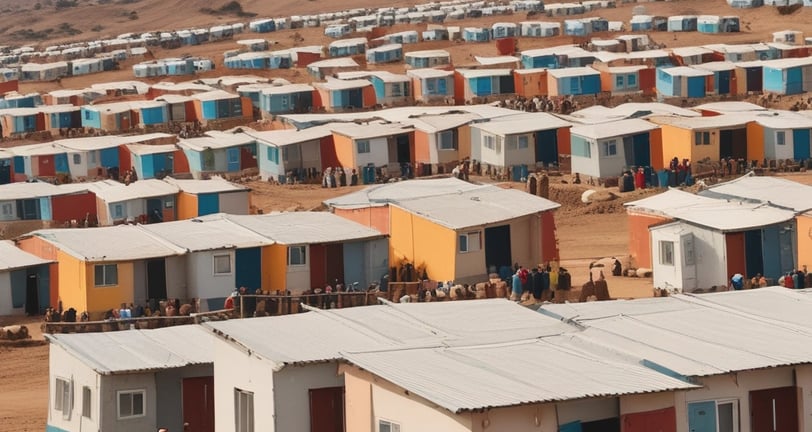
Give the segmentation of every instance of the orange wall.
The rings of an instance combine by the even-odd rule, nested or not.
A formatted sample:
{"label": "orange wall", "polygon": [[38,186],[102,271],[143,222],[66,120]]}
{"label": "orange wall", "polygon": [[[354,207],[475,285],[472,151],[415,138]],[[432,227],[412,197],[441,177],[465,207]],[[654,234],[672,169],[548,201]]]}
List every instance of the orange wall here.
{"label": "orange wall", "polygon": [[600,73],[601,91],[608,92],[612,92],[614,89],[614,77],[609,71],[603,70]]}
{"label": "orange wall", "polygon": [[429,137],[428,133],[419,130],[415,130],[414,135],[414,143],[415,161],[419,163],[433,163],[430,156]]}
{"label": "orange wall", "polygon": [[571,138],[570,127],[561,127],[557,131],[558,150],[559,154],[570,155],[571,153]]}
{"label": "orange wall", "polygon": [[191,219],[198,216],[198,199],[196,195],[183,192],[179,192],[176,204],[177,210],[177,219],[180,220]]}
{"label": "orange wall", "polygon": [[363,98],[363,103],[364,107],[371,107],[377,104],[377,98],[373,87],[374,86],[370,85],[363,88],[362,92]]}
{"label": "orange wall", "polygon": [[340,166],[347,167],[356,167],[354,155],[353,140],[346,136],[333,133],[334,144],[336,152],[336,156]]}
{"label": "orange wall", "polygon": [[558,243],[556,235],[556,231],[554,211],[546,211],[541,213],[542,255],[541,253],[542,262],[558,261],[560,257],[559,252]]}
{"label": "orange wall", "polygon": [[422,84],[421,79],[413,77],[412,77],[410,82],[412,91],[413,97],[416,100],[420,100],[423,98],[422,89]]}
{"label": "orange wall", "polygon": [[244,118],[248,120],[253,120],[253,105],[251,99],[248,97],[240,97],[243,115],[243,119]]}
{"label": "orange wall", "polygon": [[[681,160],[686,158],[695,161],[693,154],[693,131],[668,125],[661,125],[662,153],[662,166],[667,166],[673,157],[677,157]],[[702,146],[705,147],[713,147],[711,146]]]}
{"label": "orange wall", "polygon": [[658,170],[663,169],[665,165],[663,165],[664,161],[663,150],[662,131],[658,128],[650,131],[650,163],[653,169]]}
{"label": "orange wall", "polygon": [[454,76],[454,96],[456,104],[461,105],[465,103],[465,80],[463,76],[459,72],[455,72],[453,78]]}
{"label": "orange wall", "polygon": [[388,206],[380,206],[378,207],[370,207],[358,209],[334,209],[334,214],[344,218],[358,223],[377,230],[386,235],[390,233],[389,224],[389,210]]}
{"label": "orange wall", "polygon": [[747,138],[747,156],[749,160],[757,160],[761,162],[765,158],[764,143],[764,127],[755,122],[748,122],[746,126]]}
{"label": "orange wall", "polygon": [[173,173],[190,173],[190,169],[188,160],[183,150],[177,149],[173,154]]}
{"label": "orange wall", "polygon": [[390,210],[391,229],[390,241],[389,266],[397,266],[403,262],[409,262],[418,267],[425,266],[428,276],[434,280],[456,280],[457,237],[456,232],[391,205]]}
{"label": "orange wall", "polygon": [[802,269],[805,264],[808,268],[808,270],[812,270],[812,213],[807,213],[796,217],[797,227],[797,260],[798,268]]}
{"label": "orange wall", "polygon": [[522,74],[514,73],[514,82],[517,95],[518,94],[527,97],[533,97],[547,94],[547,72],[545,70],[534,73]]}
{"label": "orange wall", "polygon": [[636,213],[628,213],[629,235],[629,248],[633,263],[636,267],[652,268],[651,257],[651,245],[649,227],[655,224],[668,220],[668,218]]}
{"label": "orange wall", "polygon": [[469,124],[458,127],[458,157],[460,160],[471,157],[471,128]]}

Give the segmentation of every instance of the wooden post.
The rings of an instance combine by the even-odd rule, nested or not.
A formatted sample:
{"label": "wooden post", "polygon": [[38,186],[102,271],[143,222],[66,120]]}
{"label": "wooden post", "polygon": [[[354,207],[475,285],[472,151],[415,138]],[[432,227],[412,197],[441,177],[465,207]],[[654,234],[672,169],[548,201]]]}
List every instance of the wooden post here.
{"label": "wooden post", "polygon": [[239,296],[240,300],[240,318],[244,318],[244,296],[242,295]]}

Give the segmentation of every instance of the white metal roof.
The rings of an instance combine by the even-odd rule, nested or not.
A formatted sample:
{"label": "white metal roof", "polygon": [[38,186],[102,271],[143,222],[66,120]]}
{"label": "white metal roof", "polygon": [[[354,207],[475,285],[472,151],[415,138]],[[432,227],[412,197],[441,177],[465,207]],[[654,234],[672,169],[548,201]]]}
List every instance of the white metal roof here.
{"label": "white metal roof", "polygon": [[573,53],[590,53],[579,46],[573,45],[563,45],[559,46],[543,48],[527,50],[521,52],[522,56],[532,57],[536,57],[554,55],[563,55]]}
{"label": "white metal roof", "polygon": [[[366,370],[454,413],[491,408],[595,397],[695,388],[692,384],[665,375],[635,363],[606,356],[597,355],[584,344],[565,335],[505,344],[451,348],[432,348],[355,353],[344,353],[347,360]],[[544,367],[515,367],[535,364],[549,365]]]}
{"label": "white metal roof", "polygon": [[214,219],[227,219],[236,224],[251,230],[281,244],[290,245],[330,243],[365,240],[382,237],[381,232],[327,212],[288,212],[286,213],[274,213],[262,215],[232,215],[218,214],[201,217],[199,219],[207,220]]}
{"label": "white metal roof", "polygon": [[357,67],[360,65],[350,57],[338,57],[340,58],[335,58],[317,61],[309,64],[306,66],[310,69],[326,68],[345,67]]}
{"label": "white metal roof", "polygon": [[477,120],[481,120],[483,118],[477,114],[464,112],[463,113],[429,114],[407,119],[401,120],[401,123],[410,125],[419,130],[429,133],[435,133],[456,128],[470,123]]}
{"label": "white metal roof", "polygon": [[453,71],[438,69],[427,68],[423,69],[411,69],[406,71],[406,75],[420,78],[435,78],[448,77],[453,75]]}
{"label": "white metal roof", "polygon": [[246,187],[226,180],[219,176],[214,176],[209,179],[204,180],[194,179],[177,179],[170,177],[163,178],[163,181],[178,187],[180,191],[192,194],[223,193],[224,192],[247,192],[251,190]]}
{"label": "white metal roof", "polygon": [[512,56],[499,56],[489,57],[479,56],[475,56],[475,59],[479,64],[484,65],[514,64],[517,63],[521,60],[519,58]]}
{"label": "white metal roof", "polygon": [[428,57],[426,58],[435,57],[450,57],[450,52],[443,50],[422,50],[418,51],[411,51],[404,54],[405,57]]}
{"label": "white metal roof", "polygon": [[663,125],[670,125],[678,128],[695,130],[710,129],[740,128],[745,126],[748,122],[752,121],[751,116],[746,116],[731,114],[723,114],[716,116],[697,117],[687,118],[677,117],[655,116],[650,118],[650,121]]}
{"label": "white metal roof", "polygon": [[144,230],[175,245],[191,252],[223,249],[248,248],[272,245],[275,241],[234,223],[227,219],[196,219],[158,223],[139,226]]}
{"label": "white metal roof", "polygon": [[548,70],[548,74],[556,78],[560,78],[581,76],[600,75],[600,72],[595,69],[588,67],[572,67],[557,69],[552,69]]}
{"label": "white metal roof", "polygon": [[495,186],[487,186],[455,194],[434,196],[392,203],[397,206],[433,222],[454,230],[497,223],[558,208],[560,204],[515,189],[505,189]]}
{"label": "white metal roof", "polygon": [[321,126],[316,126],[300,130],[294,129],[288,129],[265,131],[246,131],[245,133],[253,137],[257,140],[266,143],[277,146],[283,146],[321,139],[332,135],[331,124]]}
{"label": "white metal roof", "polygon": [[232,99],[241,97],[239,95],[231,93],[221,90],[212,90],[212,91],[197,93],[192,95],[191,97],[198,100],[203,101],[210,101]]}
{"label": "white metal roof", "polygon": [[330,90],[330,91],[337,90],[343,90],[354,89],[371,86],[370,82],[362,79],[348,80],[343,80],[327,77],[326,82],[320,82],[314,83],[314,86],[319,89]]}
{"label": "white metal roof", "polygon": [[571,128],[571,134],[593,139],[599,139],[636,134],[658,129],[657,125],[641,119],[626,119],[607,123],[583,125],[576,125]]}
{"label": "white metal roof", "polygon": [[138,199],[144,199],[178,194],[179,190],[178,187],[157,179],[140,179],[127,185],[113,180],[106,180],[89,183],[87,183],[88,189],[96,194],[97,197],[109,204],[114,203]]}
{"label": "white metal roof", "polygon": [[343,39],[332,42],[327,47],[348,47],[358,45],[367,44],[367,38],[350,38],[348,39]]}
{"label": "white metal roof", "polygon": [[715,72],[724,71],[728,71],[736,69],[736,65],[734,63],[727,61],[716,61],[712,62],[708,62],[699,64],[692,66],[699,69],[711,71]]}
{"label": "white metal roof", "polygon": [[670,216],[672,212],[681,208],[688,208],[699,205],[715,205],[719,200],[687,192],[674,188],[669,188],[668,190],[642,199],[624,203],[624,206],[631,211],[636,212],[643,212],[663,216]]}
{"label": "white metal roof", "polygon": [[118,225],[109,227],[85,228],[47,229],[35,231],[27,235],[39,237],[53,244],[63,251],[81,260],[89,262],[103,262],[128,261],[182,255],[185,250],[153,236],[136,226],[130,225]]}
{"label": "white metal roof", "polygon": [[674,54],[683,57],[710,54],[714,51],[709,49],[701,47],[679,47],[671,49]]}
{"label": "white metal roof", "polygon": [[157,145],[135,144],[127,144],[126,146],[132,154],[139,155],[145,155],[165,153],[174,153],[177,149],[176,145],[172,144]]}
{"label": "white metal roof", "polygon": [[572,125],[572,124],[548,113],[525,113],[512,116],[501,117],[487,122],[477,123],[471,126],[493,134],[504,136],[514,134],[521,134],[544,130],[564,128]]}
{"label": "white metal roof", "polygon": [[42,259],[39,257],[24,251],[15,246],[13,242],[9,240],[0,240],[0,271],[9,271],[31,266],[51,263],[53,261]]}
{"label": "white metal roof", "polygon": [[114,135],[94,137],[75,138],[63,139],[52,142],[68,150],[79,151],[91,151],[117,147],[121,145],[136,143],[141,143],[161,139],[175,139],[175,135],[163,133],[153,133],[149,134],[120,136]]}
{"label": "white metal roof", "polygon": [[766,111],[767,109],[759,105],[744,101],[726,101],[722,102],[710,102],[692,107],[693,110],[702,110],[713,111],[719,113],[732,113],[739,112],[762,111]]}
{"label": "white metal roof", "polygon": [[800,58],[793,58],[770,60],[764,61],[763,64],[764,67],[768,67],[774,69],[783,69],[795,67],[800,67],[812,65],[812,58],[806,57]]}
{"label": "white metal roof", "polygon": [[679,298],[686,297],[701,304],[711,303],[713,308],[721,308],[740,312],[745,314],[764,318],[809,330],[812,329],[812,316],[808,312],[812,306],[812,298],[807,294],[809,290],[796,290],[775,286],[756,289],[702,294],[678,295]]}
{"label": "white metal roof", "polygon": [[330,127],[331,131],[337,134],[343,135],[353,139],[367,139],[399,135],[412,132],[413,127],[399,123],[389,123],[373,122],[364,124],[350,123],[333,123]]}
{"label": "white metal roof", "polygon": [[209,149],[219,149],[254,144],[255,140],[247,134],[241,133],[230,133],[218,131],[207,131],[206,136],[193,138],[181,139],[178,143],[179,147],[196,151],[203,151]]}
{"label": "white metal roof", "polygon": [[306,84],[290,84],[286,85],[265,87],[261,89],[261,93],[266,95],[277,94],[287,94],[301,92],[312,92],[315,88],[311,86]]}
{"label": "white metal roof", "polygon": [[798,182],[770,176],[760,176],[746,175],[739,178],[712,186],[701,194],[710,197],[735,197],[767,203],[797,212],[804,212],[812,210],[812,186],[804,185]]}
{"label": "white metal roof", "polygon": [[713,74],[709,71],[698,69],[686,66],[679,66],[677,67],[665,68],[659,69],[662,71],[670,75],[675,76],[684,76],[691,77],[708,76]]}
{"label": "white metal roof", "polygon": [[366,51],[368,53],[385,52],[393,50],[402,49],[404,45],[397,43],[391,43],[389,44],[385,44],[375,48],[370,49]]}
{"label": "white metal roof", "polygon": [[812,118],[792,111],[764,110],[766,111],[754,111],[750,113],[755,122],[763,126],[774,129],[808,129],[812,128]]}
{"label": "white metal roof", "polygon": [[508,76],[512,74],[512,69],[458,69],[455,71],[465,78],[478,78],[482,77],[503,76]]}
{"label": "white metal roof", "polygon": [[433,179],[417,179],[371,186],[364,189],[324,201],[326,205],[339,208],[362,208],[387,205],[393,203],[439,195],[457,194],[467,190],[480,189],[484,186],[463,181],[452,177]]}
{"label": "white metal roof", "polygon": [[45,182],[36,181],[34,182],[17,182],[0,185],[0,201],[6,201],[55,196],[82,192],[88,188],[80,184],[64,185],[55,185]]}
{"label": "white metal roof", "polygon": [[193,365],[211,364],[214,360],[214,336],[200,325],[182,325],[148,330],[129,330],[113,332],[54,334],[45,335],[49,342],[62,348],[98,373],[104,375],[150,372]]}

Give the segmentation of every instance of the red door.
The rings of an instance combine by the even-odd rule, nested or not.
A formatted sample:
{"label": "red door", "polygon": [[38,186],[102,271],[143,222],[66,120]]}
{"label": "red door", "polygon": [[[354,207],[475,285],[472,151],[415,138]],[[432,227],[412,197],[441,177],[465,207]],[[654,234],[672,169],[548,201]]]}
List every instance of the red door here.
{"label": "red door", "polygon": [[622,415],[621,420],[622,428],[622,432],[676,432],[676,417],[674,407],[664,409],[644,412],[626,414]]}
{"label": "red door", "polygon": [[310,288],[319,288],[324,289],[327,282],[327,278],[325,274],[325,249],[324,245],[314,244],[309,245],[310,273]]}
{"label": "red door", "polygon": [[54,155],[42,155],[37,157],[38,169],[38,176],[56,176],[55,167],[55,160]]}
{"label": "red door", "polygon": [[344,387],[329,387],[331,388],[309,389],[310,411],[310,432],[344,432]]}
{"label": "red door", "polygon": [[326,275],[327,281],[333,286],[337,280],[343,284],[344,280],[343,245],[340,243],[335,244],[330,244],[326,246],[326,255],[325,259]]}
{"label": "red door", "polygon": [[240,159],[241,169],[253,168],[257,167],[257,159],[252,151],[249,147],[241,147]]}
{"label": "red door", "polygon": [[750,392],[751,428],[752,432],[798,432],[799,428],[798,419],[798,404],[797,395],[799,390],[795,387],[783,387]]}
{"label": "red door", "polygon": [[183,379],[182,397],[183,409],[183,421],[189,424],[191,431],[200,432],[214,432],[214,390],[213,377],[198,377]]}

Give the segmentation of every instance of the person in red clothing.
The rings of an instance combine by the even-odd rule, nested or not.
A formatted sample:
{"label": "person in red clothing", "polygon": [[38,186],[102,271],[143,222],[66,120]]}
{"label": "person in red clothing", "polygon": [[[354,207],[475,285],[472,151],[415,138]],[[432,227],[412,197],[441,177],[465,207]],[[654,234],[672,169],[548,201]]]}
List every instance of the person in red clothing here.
{"label": "person in red clothing", "polygon": [[234,309],[235,307],[235,298],[238,296],[237,291],[231,293],[226,299],[224,303],[224,309]]}

